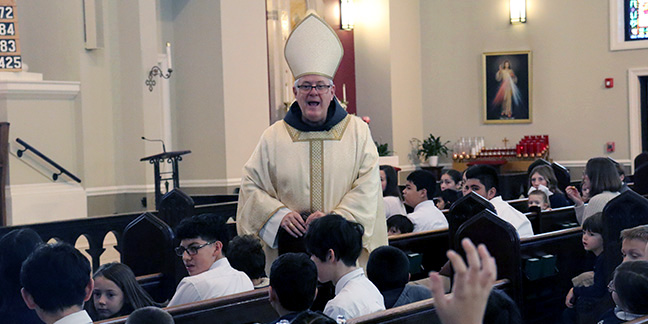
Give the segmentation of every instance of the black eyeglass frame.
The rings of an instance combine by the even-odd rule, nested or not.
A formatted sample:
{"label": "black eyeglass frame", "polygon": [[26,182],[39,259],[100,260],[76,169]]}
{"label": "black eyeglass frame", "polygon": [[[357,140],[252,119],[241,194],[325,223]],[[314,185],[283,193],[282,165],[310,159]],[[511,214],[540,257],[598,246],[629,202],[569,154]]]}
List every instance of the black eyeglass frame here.
{"label": "black eyeglass frame", "polygon": [[328,85],[322,84],[318,84],[316,85],[300,85],[296,86],[299,90],[305,93],[307,93],[314,89],[319,93],[325,93],[333,86],[329,84]]}
{"label": "black eyeglass frame", "polygon": [[179,247],[174,248],[175,254],[180,257],[182,257],[183,256],[185,251],[191,256],[193,256],[197,254],[199,249],[203,248],[204,247],[215,243],[217,241],[211,241],[213,242],[208,242],[204,244],[200,245],[190,245],[190,246],[186,248],[182,246],[177,246]]}

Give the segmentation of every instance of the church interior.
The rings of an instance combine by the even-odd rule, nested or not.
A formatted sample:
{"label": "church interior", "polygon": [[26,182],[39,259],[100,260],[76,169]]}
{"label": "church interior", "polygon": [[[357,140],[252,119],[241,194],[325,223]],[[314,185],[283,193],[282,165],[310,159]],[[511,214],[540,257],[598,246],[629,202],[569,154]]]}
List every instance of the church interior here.
{"label": "church interior", "polygon": [[[573,181],[580,181],[586,162],[593,157],[611,157],[630,175],[635,172],[634,158],[648,148],[648,81],[648,40],[630,42],[623,39],[623,0],[591,1],[526,0],[525,23],[511,23],[510,0],[455,1],[447,0],[354,0],[353,27],[342,30],[339,0],[57,0],[15,0],[22,72],[0,72],[0,121],[8,123],[8,160],[1,167],[5,175],[5,208],[1,226],[17,226],[150,212],[157,210],[156,181],[163,195],[178,185],[188,196],[235,196],[240,185],[243,166],[250,157],[265,129],[285,116],[286,108],[295,99],[292,90],[294,80],[284,60],[283,45],[291,30],[309,9],[316,12],[330,24],[344,46],[344,56],[335,80],[337,98],[345,103],[348,112],[367,119],[375,143],[386,144],[392,154],[391,164],[400,169],[399,184],[403,186],[410,171],[432,166],[418,154],[418,143],[432,134],[448,144],[448,155],[439,157],[437,169],[465,166],[459,157],[461,139],[478,141],[482,147],[517,153],[524,172],[534,159],[515,146],[527,136],[547,136],[550,146],[541,156],[568,169]],[[523,94],[524,107],[508,115],[492,110],[492,88],[500,84],[494,73],[505,66],[498,57],[521,55],[525,64],[508,63]],[[157,181],[153,163],[144,158],[167,152],[183,152],[174,164],[161,159],[162,181]],[[110,230],[105,243],[111,246],[101,261],[118,260],[120,254],[112,249],[120,232]],[[21,143],[25,143],[70,172],[51,177],[60,171]],[[98,250],[91,239],[82,237],[81,247]],[[527,251],[537,249],[533,241],[525,241]],[[568,239],[579,241],[579,230]]]}

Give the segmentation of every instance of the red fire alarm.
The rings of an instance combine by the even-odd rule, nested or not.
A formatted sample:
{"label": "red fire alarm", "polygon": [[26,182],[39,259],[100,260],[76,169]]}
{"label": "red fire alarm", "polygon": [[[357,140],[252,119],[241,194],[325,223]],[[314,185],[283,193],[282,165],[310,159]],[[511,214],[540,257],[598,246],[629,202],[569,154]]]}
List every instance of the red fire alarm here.
{"label": "red fire alarm", "polygon": [[614,82],[613,78],[606,78],[604,82],[605,86],[605,88],[613,88],[614,84]]}
{"label": "red fire alarm", "polygon": [[606,145],[606,152],[609,153],[614,153],[615,151],[615,142],[607,142]]}

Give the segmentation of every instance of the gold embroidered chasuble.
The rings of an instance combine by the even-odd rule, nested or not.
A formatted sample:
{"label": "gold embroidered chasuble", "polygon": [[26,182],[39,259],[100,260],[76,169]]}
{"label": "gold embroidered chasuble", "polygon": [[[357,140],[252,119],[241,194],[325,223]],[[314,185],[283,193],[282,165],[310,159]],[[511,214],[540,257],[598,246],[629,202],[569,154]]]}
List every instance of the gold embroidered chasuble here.
{"label": "gold embroidered chasuble", "polygon": [[321,211],[325,213],[335,213],[364,225],[363,247],[369,252],[378,247],[387,244],[387,235],[379,173],[378,155],[367,124],[357,117],[349,115],[328,131],[302,132],[290,126],[282,120],[275,123],[264,132],[253,154],[244,167],[237,214],[237,229],[239,234],[257,234],[274,214],[284,206],[299,213]]}

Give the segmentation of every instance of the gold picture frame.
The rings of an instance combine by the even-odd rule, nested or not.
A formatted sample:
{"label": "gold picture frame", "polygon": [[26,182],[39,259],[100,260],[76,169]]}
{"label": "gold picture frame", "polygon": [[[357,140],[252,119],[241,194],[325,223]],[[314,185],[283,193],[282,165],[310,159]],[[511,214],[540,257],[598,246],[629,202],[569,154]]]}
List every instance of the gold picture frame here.
{"label": "gold picture frame", "polygon": [[509,51],[505,52],[484,52],[482,57],[483,65],[483,124],[509,124],[532,123],[532,60],[531,51]]}

